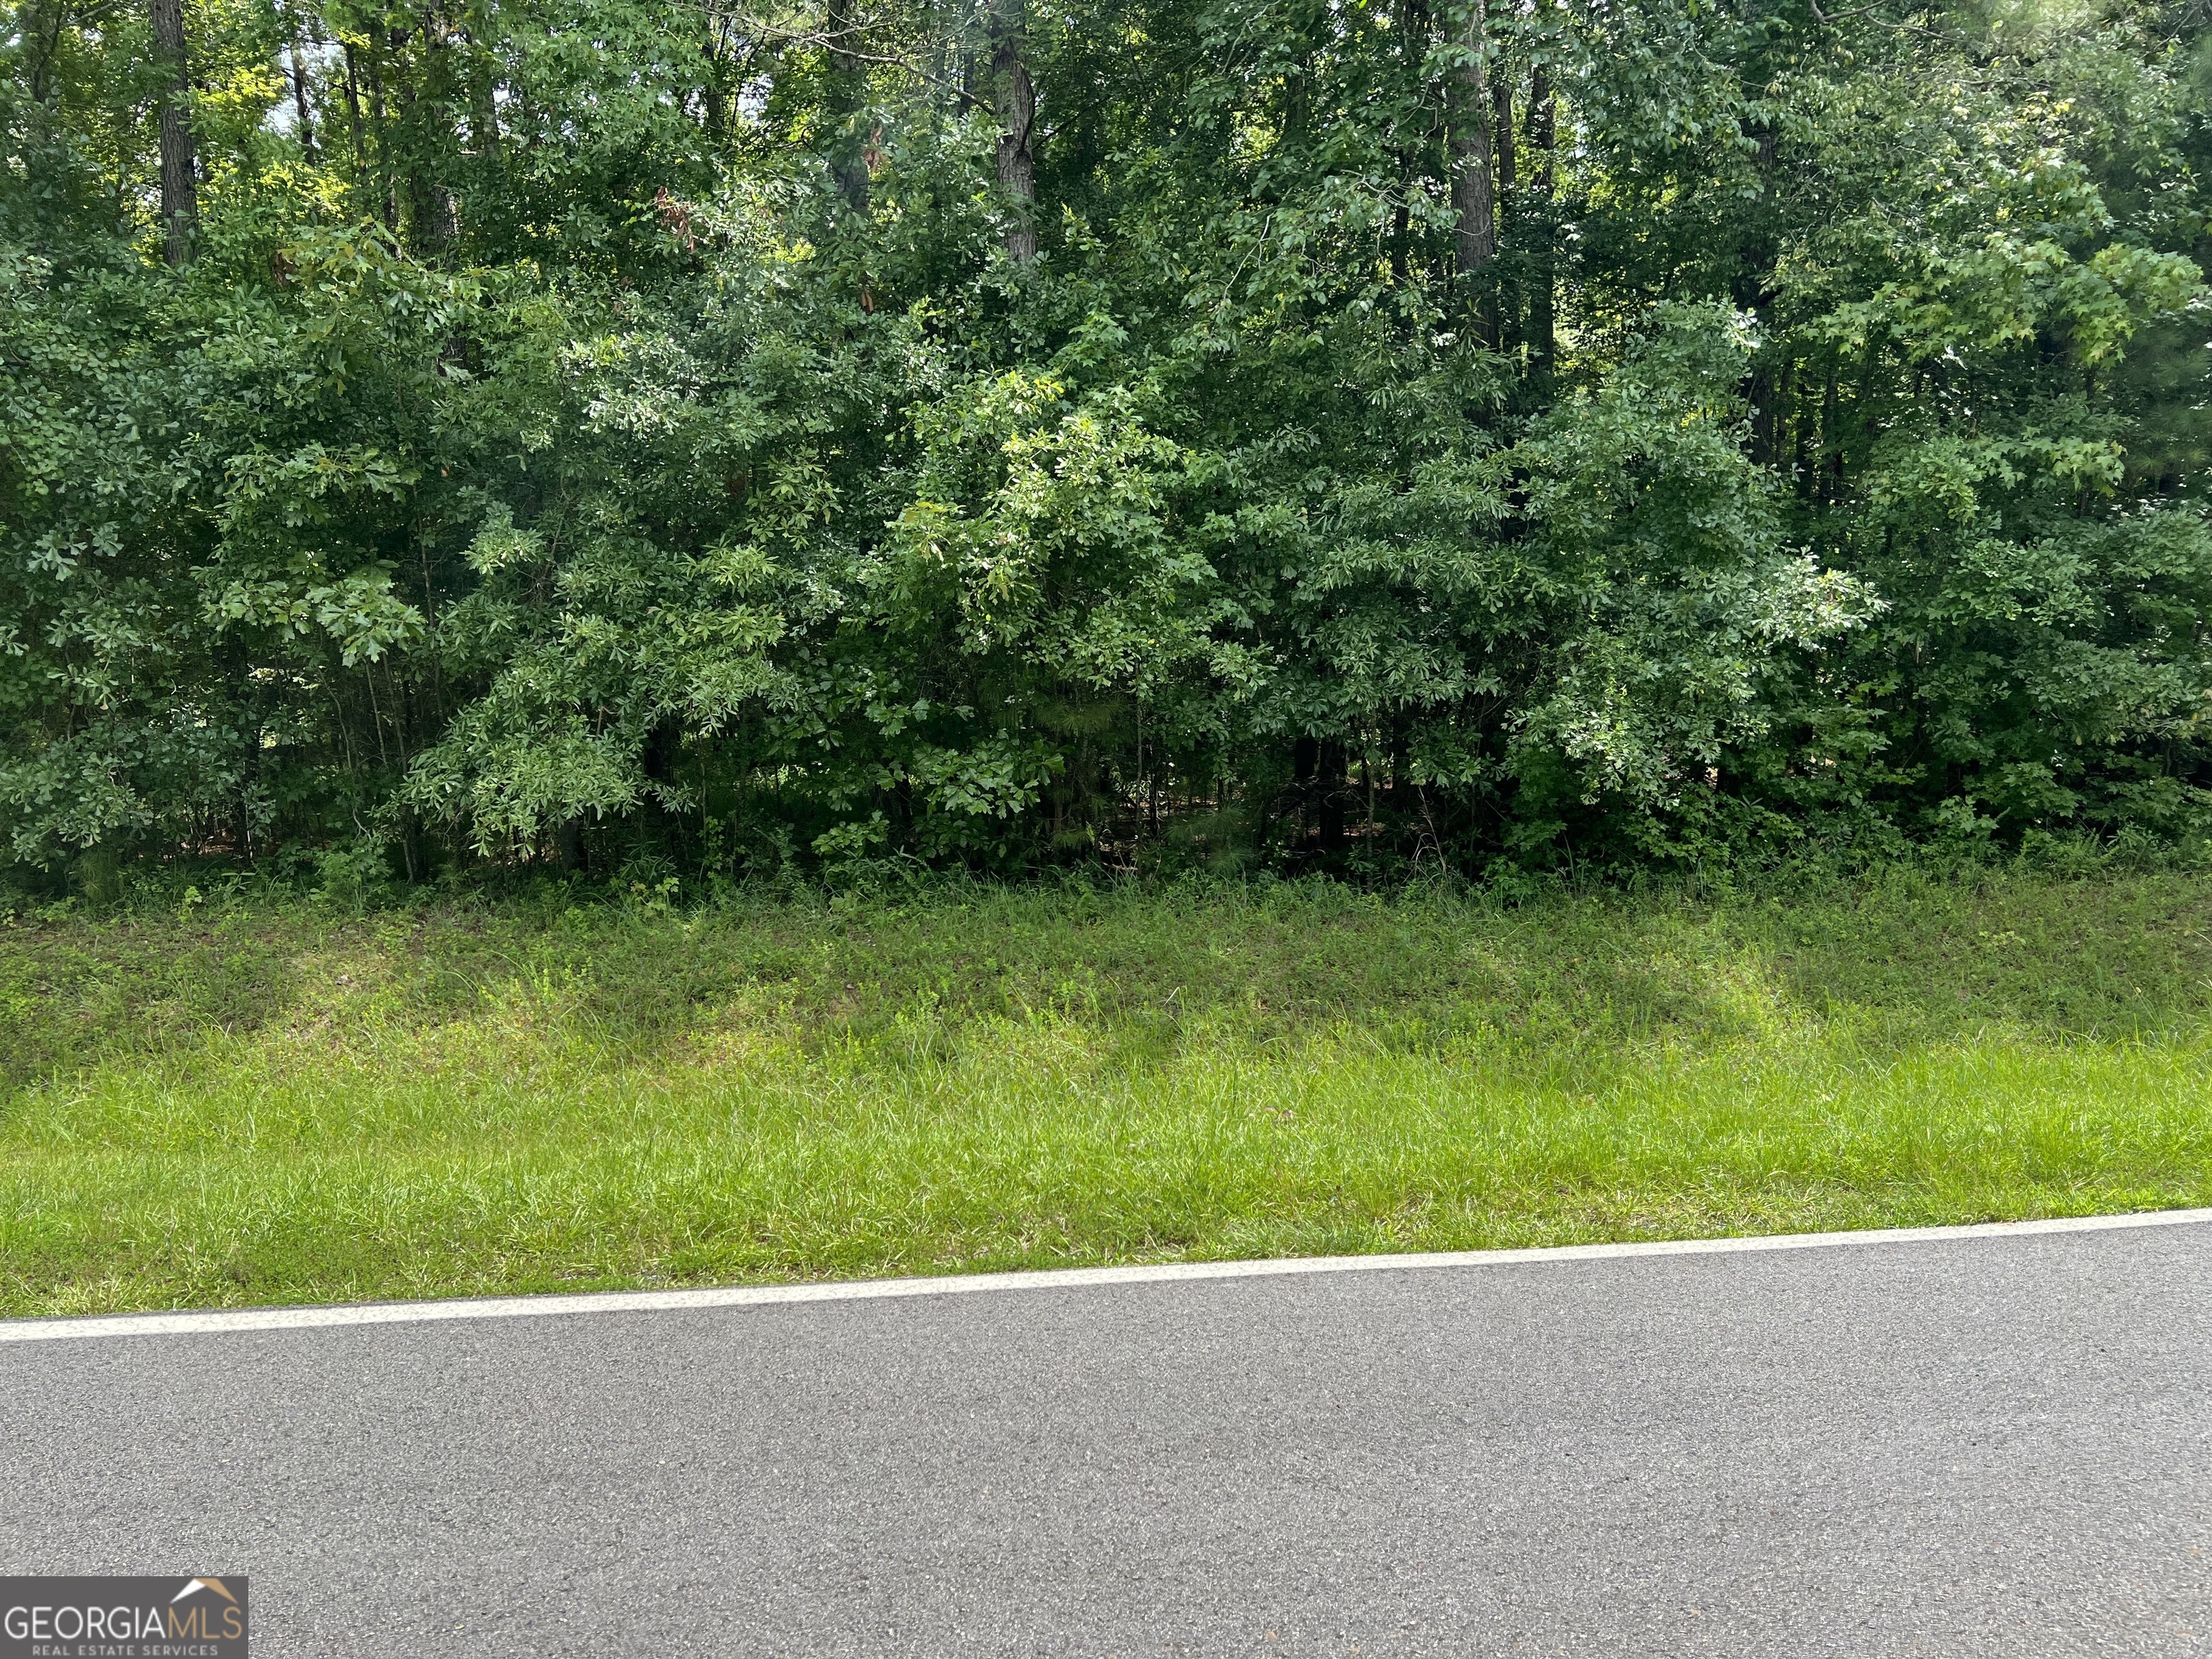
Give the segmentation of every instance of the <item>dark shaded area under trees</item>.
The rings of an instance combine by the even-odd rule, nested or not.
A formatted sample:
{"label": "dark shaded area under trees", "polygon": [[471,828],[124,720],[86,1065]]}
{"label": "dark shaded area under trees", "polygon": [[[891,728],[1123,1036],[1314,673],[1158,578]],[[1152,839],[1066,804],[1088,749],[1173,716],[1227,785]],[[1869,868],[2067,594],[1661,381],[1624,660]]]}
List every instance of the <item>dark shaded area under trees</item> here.
{"label": "dark shaded area under trees", "polygon": [[2212,834],[2204,289],[2212,18],[2202,4],[1988,0],[1824,8],[1808,0],[828,0],[749,9],[731,0],[14,0],[0,15],[0,861],[36,882],[143,858],[352,846],[412,878],[472,860],[612,869],[641,855],[735,875],[901,858],[1006,872],[1089,860],[1338,868],[1638,866],[1843,845]]}

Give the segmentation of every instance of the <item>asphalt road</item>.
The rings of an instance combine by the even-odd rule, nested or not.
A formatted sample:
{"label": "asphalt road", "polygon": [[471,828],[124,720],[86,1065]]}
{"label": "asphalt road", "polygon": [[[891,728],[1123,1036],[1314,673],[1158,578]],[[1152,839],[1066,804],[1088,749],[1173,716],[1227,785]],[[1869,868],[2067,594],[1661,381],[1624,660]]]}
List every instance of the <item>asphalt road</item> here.
{"label": "asphalt road", "polygon": [[258,1656],[790,1655],[2212,1655],[2212,1225],[1693,1256],[994,1292],[888,1301],[0,1344],[0,1571],[249,1572]]}

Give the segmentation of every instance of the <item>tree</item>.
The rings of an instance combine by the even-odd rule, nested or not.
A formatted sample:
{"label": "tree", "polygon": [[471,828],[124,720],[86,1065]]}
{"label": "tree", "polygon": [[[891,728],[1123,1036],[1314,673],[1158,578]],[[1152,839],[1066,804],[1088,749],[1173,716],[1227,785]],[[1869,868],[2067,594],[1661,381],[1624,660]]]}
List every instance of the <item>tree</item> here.
{"label": "tree", "polygon": [[1456,269],[1462,277],[1480,277],[1492,264],[1497,254],[1496,197],[1492,131],[1493,113],[1488,76],[1489,41],[1486,23],[1486,0],[1465,0],[1455,40],[1450,68],[1451,102],[1452,203],[1456,219],[1455,235]]}
{"label": "tree", "polygon": [[2030,847],[2041,836],[2212,835],[2212,544],[2202,274],[2212,162],[2205,23],[2180,9],[1769,4],[1170,0],[943,8],[893,0],[481,0],[447,11],[193,0],[143,14],[18,0],[0,37],[0,828],[21,880],[61,882],[79,860],[371,843],[416,874],[440,859],[854,871],[894,855],[1007,871],[1085,857],[1384,871],[1416,860],[1610,866],[1769,855],[1799,841]]}
{"label": "tree", "polygon": [[1039,243],[1033,210],[1036,195],[1033,137],[1037,100],[1026,59],[1027,33],[1025,0],[988,0],[992,74],[995,107],[1000,127],[996,152],[998,181],[1014,205],[1014,219],[1005,236],[1006,251],[1019,264],[1035,258]]}
{"label": "tree", "polygon": [[166,259],[173,267],[189,259],[198,218],[196,161],[190,122],[190,79],[182,0],[149,0],[153,39],[167,77],[159,104],[159,181],[161,224],[164,229]]}

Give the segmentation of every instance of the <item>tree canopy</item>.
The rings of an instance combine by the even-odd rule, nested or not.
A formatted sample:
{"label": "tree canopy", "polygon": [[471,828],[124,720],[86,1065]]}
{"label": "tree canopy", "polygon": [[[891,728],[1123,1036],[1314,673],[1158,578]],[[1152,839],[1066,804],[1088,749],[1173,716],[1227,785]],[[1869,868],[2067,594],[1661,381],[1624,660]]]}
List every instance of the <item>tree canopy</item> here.
{"label": "tree canopy", "polygon": [[374,844],[415,876],[454,859],[612,866],[640,852],[732,874],[905,857],[999,870],[1130,857],[1351,868],[1674,862],[1802,842],[2212,833],[2212,533],[2205,519],[2212,13],[2190,0],[4,0],[0,14],[0,861],[55,872],[83,855]]}

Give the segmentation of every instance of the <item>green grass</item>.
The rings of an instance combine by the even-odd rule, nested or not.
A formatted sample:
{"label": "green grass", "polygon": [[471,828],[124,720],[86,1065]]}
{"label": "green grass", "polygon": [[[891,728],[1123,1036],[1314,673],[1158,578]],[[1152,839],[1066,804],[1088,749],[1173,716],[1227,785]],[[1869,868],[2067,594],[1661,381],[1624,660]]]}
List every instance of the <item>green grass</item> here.
{"label": "green grass", "polygon": [[2071,882],[2012,873],[1947,881],[1907,878],[1795,897],[1565,896],[1510,909],[1437,896],[1376,899],[1326,886],[1200,894],[984,892],[898,905],[762,904],[677,916],[598,908],[434,911],[344,919],[301,906],[0,926],[0,1310],[11,1314],[932,1272],[1189,1257],[1446,1248],[1967,1220],[2212,1204],[2212,879],[2172,875]]}

